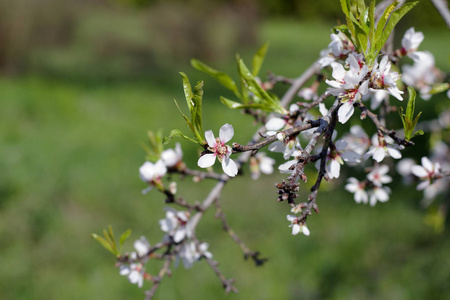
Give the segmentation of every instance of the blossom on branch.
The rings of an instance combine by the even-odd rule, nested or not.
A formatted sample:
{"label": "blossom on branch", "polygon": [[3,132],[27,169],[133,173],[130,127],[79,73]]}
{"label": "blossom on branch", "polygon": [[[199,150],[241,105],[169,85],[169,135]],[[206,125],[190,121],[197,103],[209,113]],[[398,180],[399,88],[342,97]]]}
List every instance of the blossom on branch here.
{"label": "blossom on branch", "polygon": [[259,178],[261,173],[268,175],[272,174],[273,172],[273,165],[275,164],[275,160],[273,158],[269,157],[264,153],[259,151],[256,155],[251,157],[250,160],[250,168],[252,179],[256,180],[257,179]]}
{"label": "blossom on branch", "polygon": [[361,182],[356,179],[357,178],[351,177],[349,179],[348,177],[348,182],[345,187],[346,190],[352,193],[354,193],[354,199],[356,203],[361,203],[367,204],[368,202],[368,195],[366,191],[365,190],[365,186],[366,186],[365,182]]}
{"label": "blossom on branch", "polygon": [[296,216],[292,215],[287,215],[287,220],[291,222],[292,223],[288,226],[291,227],[292,227],[292,235],[297,235],[298,233],[302,233],[306,236],[308,236],[310,235],[310,231],[309,230],[305,224],[299,224],[299,220]]}
{"label": "blossom on branch", "polygon": [[232,150],[231,146],[224,144],[229,141],[230,141],[234,134],[233,126],[227,123],[221,127],[219,133],[219,137],[215,139],[213,132],[209,130],[205,132],[205,138],[208,145],[207,150],[211,153],[207,153],[201,156],[198,161],[198,166],[202,168],[206,168],[210,167],[214,164],[217,156],[219,161],[222,165],[223,170],[228,176],[233,177],[237,175],[238,171],[237,165],[230,157]]}
{"label": "blossom on branch", "polygon": [[150,184],[150,186],[141,192],[146,193],[152,190],[153,186],[157,186],[158,188],[162,189],[162,183],[161,178],[166,174],[167,170],[166,166],[162,160],[158,160],[157,162],[153,164],[153,163],[147,161],[139,168],[139,172],[141,180],[145,182]]}
{"label": "blossom on branch", "polygon": [[433,163],[426,157],[422,157],[421,160],[421,164],[423,165],[415,165],[411,167],[411,173],[423,180],[417,187],[418,190],[422,190],[426,188],[432,184],[435,176],[439,174],[440,166],[439,162]]}
{"label": "blossom on branch", "polygon": [[371,155],[375,161],[380,162],[388,155],[395,159],[400,159],[402,156],[400,151],[393,145],[394,141],[388,136],[379,136],[375,134],[372,138],[372,145],[367,153],[363,154],[363,158],[367,160]]}
{"label": "blossom on branch", "polygon": [[186,211],[178,211],[174,209],[170,208],[166,208],[166,218],[159,221],[160,226],[162,231],[167,233],[171,237],[175,243],[179,243],[184,239],[191,236],[191,229],[189,225],[189,221],[190,213]]}
{"label": "blossom on branch", "polygon": [[387,55],[380,60],[379,66],[376,61],[372,70],[372,80],[374,89],[382,89],[387,90],[387,92],[402,102],[403,99],[401,95],[403,92],[399,90],[396,83],[400,76],[397,72],[390,72],[391,64]]}
{"label": "blossom on branch", "polygon": [[145,269],[142,263],[133,263],[129,265],[121,265],[119,269],[119,273],[123,276],[127,276],[129,281],[133,284],[137,284],[140,289],[143,285],[144,277],[146,273],[145,274]]}
{"label": "blossom on branch", "polygon": [[182,157],[183,155],[180,143],[176,143],[175,148],[176,149],[170,149],[164,150],[161,154],[161,158],[167,167],[174,167],[182,161]]}
{"label": "blossom on branch", "polygon": [[400,54],[401,56],[406,55],[415,61],[420,61],[423,56],[423,52],[417,51],[416,51],[420,45],[424,38],[424,36],[422,32],[415,32],[415,29],[412,27],[406,31],[401,41],[402,48],[400,50]]}

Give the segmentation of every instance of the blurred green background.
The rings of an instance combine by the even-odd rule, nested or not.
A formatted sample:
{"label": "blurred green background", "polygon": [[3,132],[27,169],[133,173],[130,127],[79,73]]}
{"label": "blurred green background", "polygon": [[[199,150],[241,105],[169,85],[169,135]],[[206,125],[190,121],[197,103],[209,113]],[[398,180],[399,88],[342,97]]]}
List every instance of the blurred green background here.
{"label": "blurred green background", "polygon": [[[187,129],[172,100],[183,100],[179,71],[187,72],[193,82],[205,78],[204,128],[216,131],[227,121],[236,127],[235,141],[245,143],[256,128],[250,117],[224,109],[217,98],[224,91],[214,81],[189,67],[189,59],[195,57],[235,75],[234,55],[238,52],[248,61],[262,43],[269,40],[271,44],[261,75],[268,70],[289,77],[296,77],[318,57],[318,51],[328,45],[331,26],[342,20],[338,1],[258,1],[254,0],[230,1],[70,0],[12,1],[1,0],[0,5],[0,288],[1,299],[142,299],[144,290],[130,284],[114,267],[114,258],[89,236],[111,225],[118,233],[130,228],[134,231],[124,249],[132,251],[132,241],[143,234],[154,244],[163,236],[157,221],[164,217],[162,194],[140,194],[145,185],[139,180],[138,169],[144,160],[147,131],[161,128],[166,136],[172,128]],[[259,251],[270,260],[262,268],[243,260],[239,247],[230,240],[210,211],[197,232],[199,238],[207,241],[225,276],[235,278],[240,294],[225,295],[217,278],[205,263],[196,264],[191,270],[174,269],[172,278],[164,279],[157,293],[159,299],[450,299],[450,232],[437,232],[423,221],[427,213],[420,207],[421,192],[401,187],[399,177],[391,185],[393,192],[390,201],[373,208],[355,204],[352,195],[343,190],[343,179],[326,185],[318,198],[321,214],[308,219],[311,237],[291,236],[286,219],[287,205],[276,203],[274,183],[283,178],[278,173],[255,182],[246,174],[244,178],[230,182],[223,195],[223,208],[231,225],[251,249]],[[450,41],[448,29],[428,1],[424,1],[399,25],[398,39],[410,25],[426,34],[421,49],[429,49],[435,54],[437,64],[448,73]],[[213,182],[204,182],[195,186],[186,178],[177,190],[191,202],[203,200]],[[440,106],[449,105],[449,100],[442,96],[416,104],[428,116],[434,116]],[[418,147],[403,153],[417,159],[424,155],[428,145],[426,136],[417,139]],[[195,168],[198,148],[183,142],[186,162]],[[299,194],[305,198],[312,183],[312,177]],[[160,266],[149,264],[147,271],[154,274]]]}

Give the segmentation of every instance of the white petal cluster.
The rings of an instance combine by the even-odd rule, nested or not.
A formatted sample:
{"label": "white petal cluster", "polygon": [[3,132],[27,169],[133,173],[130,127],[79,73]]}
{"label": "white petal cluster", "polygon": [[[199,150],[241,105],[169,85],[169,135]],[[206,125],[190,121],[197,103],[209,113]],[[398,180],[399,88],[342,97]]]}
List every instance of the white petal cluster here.
{"label": "white petal cluster", "polygon": [[396,72],[390,72],[391,67],[391,63],[389,60],[388,56],[383,56],[379,64],[376,61],[373,67],[371,77],[372,84],[374,89],[378,90],[379,89],[383,89],[396,98],[401,101],[403,100],[402,96],[403,92],[398,89],[397,84],[398,79],[399,81],[400,75]]}
{"label": "white petal cluster", "polygon": [[209,259],[212,258],[212,254],[208,250],[209,245],[205,242],[198,244],[194,241],[188,241],[183,244],[178,254],[177,259],[183,261],[183,266],[187,269],[191,268],[195,262],[200,260],[203,256],[204,257]]}
{"label": "white petal cluster", "polygon": [[419,61],[421,60],[423,56],[423,52],[415,51],[417,50],[424,39],[424,36],[422,32],[415,32],[415,29],[412,27],[406,31],[401,41],[402,48],[401,51],[401,55],[406,55],[415,61]]}
{"label": "white petal cluster", "polygon": [[142,263],[133,263],[129,265],[121,265],[119,269],[119,274],[123,276],[127,276],[129,281],[133,284],[137,284],[140,289],[143,285],[144,277],[145,273],[145,269]]}
{"label": "white petal cluster", "polygon": [[159,221],[160,227],[162,231],[167,233],[171,237],[175,243],[180,243],[184,239],[191,236],[191,231],[189,221],[190,213],[186,211],[178,211],[174,209],[170,208],[166,208],[166,218]]}
{"label": "white petal cluster", "polygon": [[212,166],[215,162],[217,157],[219,161],[222,165],[223,170],[228,176],[233,177],[237,175],[238,171],[237,165],[230,157],[232,150],[230,146],[225,144],[234,136],[234,131],[233,126],[227,123],[221,127],[219,133],[219,137],[215,139],[213,132],[209,130],[205,132],[205,138],[208,145],[208,149],[211,153],[205,154],[199,158],[198,162],[198,166],[202,168],[207,168]]}
{"label": "white petal cluster", "polygon": [[375,134],[372,138],[372,145],[368,152],[363,155],[363,158],[367,160],[369,157],[373,157],[374,161],[381,162],[386,156],[390,156],[395,159],[400,159],[402,156],[400,152],[395,145],[393,139],[388,136],[383,137],[379,137]]}
{"label": "white petal cluster", "polygon": [[350,52],[354,52],[355,48],[351,41],[343,33],[339,32],[338,34],[330,34],[331,41],[328,46],[328,48],[321,51],[320,55],[321,57],[318,62],[322,68],[326,67],[337,60],[344,60]]}

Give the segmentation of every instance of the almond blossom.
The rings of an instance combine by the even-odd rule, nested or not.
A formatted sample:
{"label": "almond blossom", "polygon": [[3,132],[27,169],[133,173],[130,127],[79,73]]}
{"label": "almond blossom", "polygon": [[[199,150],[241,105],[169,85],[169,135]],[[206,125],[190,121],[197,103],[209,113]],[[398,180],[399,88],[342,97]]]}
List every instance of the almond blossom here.
{"label": "almond blossom", "polygon": [[178,263],[178,260],[181,259],[183,263],[183,265],[187,270],[193,266],[194,262],[199,261],[203,257],[208,258],[208,259],[212,258],[212,254],[208,250],[209,245],[205,242],[198,244],[194,241],[184,242],[178,254],[176,263]]}
{"label": "almond blossom", "polygon": [[[327,152],[326,163],[326,169],[327,175],[329,179],[338,178],[340,175],[340,166],[344,164],[344,161],[350,163],[356,163],[360,161],[360,155],[355,152],[350,150],[348,151],[344,151],[347,146],[347,142],[343,140],[338,140],[335,144],[330,147]],[[319,159],[314,166],[320,171],[320,166],[321,162]],[[321,151],[321,149],[318,150]]]}
{"label": "almond blossom", "polygon": [[397,72],[390,72],[391,64],[387,55],[380,60],[379,66],[376,61],[372,70],[372,82],[376,89],[385,89],[390,94],[402,102],[403,99],[401,95],[403,92],[399,90],[396,83],[400,76]]}
{"label": "almond blossom", "polygon": [[355,177],[351,177],[349,179],[348,177],[348,182],[345,187],[346,190],[352,193],[354,193],[354,199],[356,203],[361,203],[361,202],[365,204],[368,203],[368,195],[365,189],[366,184],[363,182],[358,181]]}
{"label": "almond blossom", "polygon": [[421,60],[423,52],[417,51],[416,51],[420,45],[424,38],[424,36],[422,32],[415,32],[414,26],[406,31],[401,41],[402,48],[400,50],[400,55],[406,55],[415,61],[417,61]]}
{"label": "almond blossom", "polygon": [[395,159],[399,159],[402,157],[401,153],[393,144],[394,141],[388,136],[379,137],[375,134],[372,138],[372,145],[367,153],[363,154],[363,158],[367,160],[371,155],[375,161],[380,162],[388,155]]}
{"label": "almond blossom", "polygon": [[189,221],[190,213],[186,211],[178,211],[174,209],[170,208],[166,208],[166,218],[159,221],[160,226],[162,231],[167,233],[171,237],[175,243],[179,243],[185,238],[191,236],[191,230],[188,221]]}
{"label": "almond blossom", "polygon": [[227,123],[221,127],[219,133],[219,137],[215,139],[213,132],[209,130],[205,132],[205,138],[208,145],[208,150],[212,153],[207,153],[201,156],[198,161],[198,166],[202,168],[206,168],[210,167],[214,164],[217,156],[219,161],[222,165],[223,170],[228,176],[233,177],[237,175],[238,169],[236,164],[230,157],[232,150],[230,146],[225,144],[234,136],[234,130],[232,125]]}
{"label": "almond blossom", "polygon": [[153,189],[153,186],[156,186],[162,189],[162,183],[161,178],[167,173],[167,169],[165,163],[160,158],[156,163],[152,163],[147,161],[139,168],[139,172],[141,180],[151,185],[148,188],[143,190],[142,193],[146,193]]}
{"label": "almond blossom", "polygon": [[292,235],[297,235],[298,233],[302,233],[306,236],[308,236],[310,235],[310,231],[309,230],[305,224],[299,224],[299,221],[297,217],[293,215],[287,215],[287,220],[291,222],[292,223],[288,226],[291,227],[292,227]]}
{"label": "almond blossom", "polygon": [[371,181],[374,185],[379,187],[383,184],[392,182],[392,178],[388,175],[387,174],[389,171],[389,167],[386,165],[381,165],[374,167],[371,172],[367,175],[367,179]]}
{"label": "almond blossom", "polygon": [[421,164],[423,165],[415,165],[411,167],[411,172],[422,180],[424,180],[424,181],[420,183],[417,187],[418,190],[422,190],[426,188],[432,184],[433,182],[434,176],[439,173],[440,169],[440,165],[438,162],[434,163],[433,163],[426,157],[422,157],[421,160]]}
{"label": "almond blossom", "polygon": [[127,276],[131,284],[137,284],[140,289],[143,285],[144,277],[146,273],[145,274],[145,269],[142,263],[133,263],[129,265],[121,265],[119,269],[119,273],[123,276]]}
{"label": "almond blossom", "polygon": [[389,195],[391,191],[388,187],[375,186],[369,193],[369,200],[370,206],[375,206],[377,202],[387,202],[389,199]]}
{"label": "almond blossom", "polygon": [[332,87],[327,90],[329,94],[339,97],[341,103],[343,103],[338,112],[338,121],[343,124],[347,122],[354,112],[354,103],[361,101],[362,96],[368,93],[369,80],[363,81],[368,72],[368,67],[365,65],[361,66],[354,55],[349,55],[348,60],[350,68],[347,72],[342,65],[336,62],[330,63],[333,69],[332,76],[335,80],[326,80],[326,83]]}
{"label": "almond blossom", "polygon": [[174,167],[179,163],[182,161],[182,155],[183,155],[180,143],[176,143],[175,148],[176,149],[170,149],[164,150],[161,154],[161,158],[167,167]]}

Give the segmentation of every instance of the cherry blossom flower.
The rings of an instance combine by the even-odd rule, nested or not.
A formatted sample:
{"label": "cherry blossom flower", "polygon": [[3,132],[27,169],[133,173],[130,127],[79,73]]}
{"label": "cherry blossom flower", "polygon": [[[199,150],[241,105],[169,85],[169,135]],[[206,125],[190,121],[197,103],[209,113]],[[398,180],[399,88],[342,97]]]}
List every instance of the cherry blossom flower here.
{"label": "cherry blossom flower", "polygon": [[379,137],[375,134],[372,138],[372,145],[367,153],[363,154],[363,158],[367,160],[371,155],[375,161],[380,162],[388,155],[395,159],[399,159],[402,157],[401,153],[393,144],[394,141],[389,136]]}
{"label": "cherry blossom flower", "polygon": [[178,264],[178,259],[182,259],[183,265],[187,270],[193,266],[194,262],[199,261],[203,257],[208,258],[208,259],[212,258],[212,254],[208,250],[209,245],[205,242],[198,244],[194,241],[184,242],[178,254],[176,264]]}
{"label": "cherry blossom flower", "polygon": [[167,170],[166,166],[162,160],[158,160],[154,165],[153,163],[146,161],[139,169],[139,171],[141,180],[145,182],[150,184],[150,186],[142,191],[144,194],[148,192],[155,186],[162,188],[162,183],[161,178],[166,174]]}
{"label": "cherry blossom flower", "polygon": [[181,242],[185,238],[191,236],[191,231],[188,220],[189,222],[190,213],[186,211],[178,211],[174,209],[170,208],[166,208],[166,218],[159,221],[160,226],[162,231],[167,233],[171,237],[172,237],[174,242],[177,243]]}
{"label": "cherry blossom flower", "polygon": [[231,146],[224,144],[229,141],[230,141],[234,134],[233,126],[227,123],[221,127],[219,133],[219,137],[215,139],[213,132],[209,130],[205,132],[205,138],[208,145],[208,150],[212,153],[207,153],[200,157],[198,161],[198,166],[202,168],[210,167],[214,164],[217,156],[219,161],[222,165],[223,170],[228,176],[233,177],[237,175],[238,169],[236,164],[230,157],[232,150]]}
{"label": "cherry blossom flower", "polygon": [[362,82],[368,73],[368,68],[365,64],[361,67],[354,55],[349,55],[348,60],[350,68],[347,72],[341,64],[333,62],[331,65],[333,69],[332,76],[335,80],[326,80],[326,83],[332,87],[326,91],[330,94],[339,97],[342,103],[343,103],[338,112],[338,121],[343,124],[354,114],[354,103],[360,101],[363,95],[367,95],[368,91],[369,79]]}
{"label": "cherry blossom flower", "polygon": [[182,161],[182,155],[183,155],[180,143],[176,143],[175,148],[176,149],[170,149],[164,150],[161,154],[161,158],[167,167],[174,167],[179,163]]}
{"label": "cherry blossom flower", "polygon": [[389,60],[388,56],[384,56],[381,60],[379,65],[375,61],[372,72],[372,81],[374,85],[378,89],[386,89],[388,92],[390,94],[402,102],[403,99],[401,95],[403,92],[398,89],[396,82],[400,77],[397,72],[390,72],[391,64]]}
{"label": "cherry blossom flower", "polygon": [[414,87],[419,90],[420,95],[424,100],[428,100],[432,97],[430,93],[432,85],[441,80],[442,75],[440,71],[435,67],[435,60],[433,55],[430,52],[426,51],[422,53],[420,61],[415,61],[413,65],[404,65],[402,68],[403,73],[402,76],[402,81],[406,84]]}
{"label": "cherry blossom flower", "polygon": [[361,203],[367,204],[368,202],[368,195],[366,191],[365,190],[365,184],[366,183],[358,181],[355,177],[350,177],[349,179],[348,177],[348,182],[345,187],[346,190],[352,193],[354,193],[354,199],[356,203]]}
{"label": "cherry blossom flower", "polygon": [[134,247],[136,251],[138,256],[141,257],[147,254],[150,249],[150,244],[147,239],[143,236],[141,236],[140,239],[136,240],[134,243]]}
{"label": "cherry blossom flower", "polygon": [[371,181],[374,185],[379,187],[383,184],[392,182],[392,178],[388,175],[386,175],[389,171],[389,167],[386,165],[380,165],[375,167],[374,167],[372,171],[368,174],[367,175],[367,179]]}
{"label": "cherry blossom flower", "polygon": [[421,162],[422,165],[415,165],[411,167],[411,172],[422,180],[424,180],[424,181],[420,183],[417,187],[418,190],[422,190],[426,188],[432,184],[430,183],[433,183],[434,176],[439,173],[440,169],[440,165],[438,162],[434,163],[433,163],[426,157],[422,157]]}
{"label": "cherry blossom flower", "polygon": [[299,224],[299,221],[297,217],[293,215],[287,215],[287,220],[292,223],[288,226],[291,227],[292,227],[292,235],[297,235],[298,233],[302,233],[306,236],[308,236],[310,235],[310,231],[309,230],[305,224]]}
{"label": "cherry blossom flower", "polygon": [[331,41],[327,49],[322,50],[320,54],[321,57],[318,62],[322,68],[326,67],[337,60],[337,59],[344,60],[350,52],[354,51],[355,48],[351,41],[343,33],[339,32],[338,34],[330,34]]}
{"label": "cherry blossom flower", "polygon": [[375,206],[377,202],[387,202],[389,199],[389,195],[391,191],[388,187],[375,186],[370,192],[369,195],[369,200],[370,206]]}
{"label": "cherry blossom flower", "polygon": [[273,173],[273,165],[275,164],[275,160],[273,158],[266,156],[266,154],[262,152],[258,152],[256,155],[251,157],[250,160],[250,168],[252,179],[254,179],[255,180],[259,178],[261,173],[268,175]]}
{"label": "cherry blossom flower", "polygon": [[[347,142],[343,140],[338,140],[334,145],[328,149],[326,161],[326,169],[327,175],[329,179],[338,178],[340,175],[340,166],[344,164],[344,161],[350,163],[356,163],[360,161],[360,155],[355,152],[350,150],[348,151],[344,151],[347,146]],[[321,162],[319,159],[314,166],[320,171],[320,166]],[[318,150],[321,151],[321,149]]]}
{"label": "cherry blossom flower", "polygon": [[137,284],[140,289],[143,285],[144,277],[146,273],[145,274],[145,269],[142,263],[133,263],[129,265],[121,265],[119,269],[119,273],[123,276],[127,276],[129,281],[133,284]]}
{"label": "cherry blossom flower", "polygon": [[406,55],[415,61],[420,61],[423,56],[422,57],[423,52],[416,51],[420,45],[424,38],[424,36],[422,32],[415,32],[415,29],[412,27],[406,31],[401,41],[402,48],[401,48],[400,52],[401,56]]}

